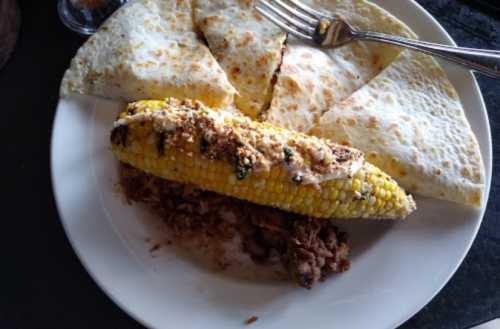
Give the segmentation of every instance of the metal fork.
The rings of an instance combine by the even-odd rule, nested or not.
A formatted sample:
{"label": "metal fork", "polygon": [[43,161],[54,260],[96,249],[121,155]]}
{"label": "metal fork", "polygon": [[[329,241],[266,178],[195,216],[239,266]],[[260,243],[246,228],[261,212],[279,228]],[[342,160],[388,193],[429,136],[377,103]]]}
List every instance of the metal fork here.
{"label": "metal fork", "polygon": [[458,47],[439,44],[416,40],[375,32],[359,31],[350,26],[345,20],[335,14],[314,9],[296,0],[257,0],[255,8],[259,13],[292,35],[308,43],[324,48],[333,48],[341,46],[355,40],[360,40],[390,44],[404,47],[442,58],[461,65],[467,68],[493,78],[500,79],[500,51]]}

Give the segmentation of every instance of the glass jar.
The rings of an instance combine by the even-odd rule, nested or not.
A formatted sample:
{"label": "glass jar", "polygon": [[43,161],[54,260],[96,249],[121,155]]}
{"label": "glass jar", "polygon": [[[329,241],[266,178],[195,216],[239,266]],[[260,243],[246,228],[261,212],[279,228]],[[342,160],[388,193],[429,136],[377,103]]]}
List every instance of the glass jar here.
{"label": "glass jar", "polygon": [[96,32],[99,27],[114,11],[128,1],[126,0],[59,0],[58,5],[58,10],[61,20],[67,27],[76,32],[83,35],[90,35]]}

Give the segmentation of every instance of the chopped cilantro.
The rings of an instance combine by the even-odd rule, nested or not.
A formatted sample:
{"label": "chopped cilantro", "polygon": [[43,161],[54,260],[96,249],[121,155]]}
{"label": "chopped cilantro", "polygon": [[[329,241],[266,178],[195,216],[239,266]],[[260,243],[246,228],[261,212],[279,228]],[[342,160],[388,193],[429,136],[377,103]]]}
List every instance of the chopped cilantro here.
{"label": "chopped cilantro", "polygon": [[291,159],[293,156],[293,152],[289,147],[285,146],[283,149],[284,155],[284,159],[286,163],[290,163]]}

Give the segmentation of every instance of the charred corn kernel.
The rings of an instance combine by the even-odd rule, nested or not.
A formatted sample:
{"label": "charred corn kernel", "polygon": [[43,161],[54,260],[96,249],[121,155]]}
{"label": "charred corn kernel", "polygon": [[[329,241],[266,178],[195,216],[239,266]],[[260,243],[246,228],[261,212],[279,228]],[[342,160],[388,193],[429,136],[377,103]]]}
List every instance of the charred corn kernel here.
{"label": "charred corn kernel", "polygon": [[[270,165],[266,170],[256,170],[252,167],[255,157],[237,158],[218,158],[206,153],[207,141],[204,136],[202,128],[179,132],[168,125],[174,120],[160,121],[181,114],[184,121],[180,123],[184,128],[214,110],[201,106],[179,109],[167,101],[141,101],[133,104],[133,111],[127,110],[120,114],[111,134],[112,151],[119,160],[161,178],[194,184],[204,189],[268,206],[272,206],[296,213],[323,218],[380,218],[395,219],[404,218],[416,208],[413,198],[405,193],[389,176],[376,167],[361,159],[359,168],[351,174],[323,180],[316,184],[304,182],[300,174],[291,172],[286,161],[296,156],[287,151],[287,158],[276,162],[269,161]],[[291,132],[265,124],[248,121],[253,133],[271,132],[277,141],[283,141]],[[248,128],[235,121],[229,114],[225,114],[222,124],[225,131],[231,131],[238,136]],[[319,140],[305,135],[296,135],[309,141],[311,145]],[[312,162],[309,158],[304,160],[305,164]],[[312,153],[310,148],[303,153]],[[161,111],[162,117],[157,115]]]}

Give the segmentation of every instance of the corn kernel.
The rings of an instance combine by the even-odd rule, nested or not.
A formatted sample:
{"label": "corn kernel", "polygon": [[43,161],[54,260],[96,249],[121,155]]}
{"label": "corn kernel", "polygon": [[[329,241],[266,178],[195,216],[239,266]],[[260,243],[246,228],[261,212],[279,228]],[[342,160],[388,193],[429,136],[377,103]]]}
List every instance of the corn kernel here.
{"label": "corn kernel", "polygon": [[359,179],[354,179],[352,183],[352,190],[355,191],[360,191],[361,189],[361,183]]}
{"label": "corn kernel", "polygon": [[341,180],[336,180],[335,183],[335,187],[337,190],[341,190],[343,186],[344,182]]}

